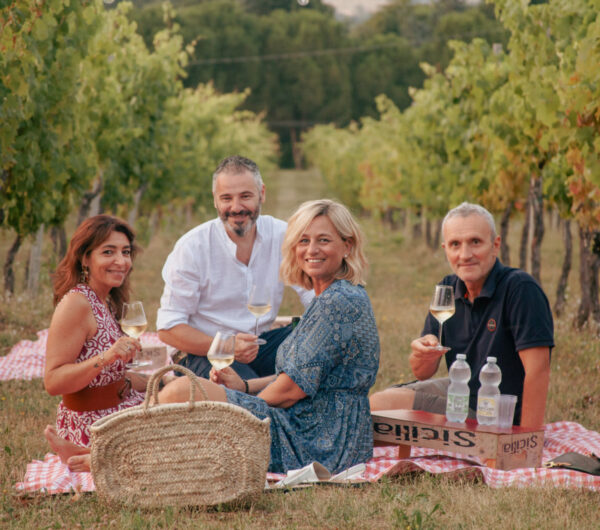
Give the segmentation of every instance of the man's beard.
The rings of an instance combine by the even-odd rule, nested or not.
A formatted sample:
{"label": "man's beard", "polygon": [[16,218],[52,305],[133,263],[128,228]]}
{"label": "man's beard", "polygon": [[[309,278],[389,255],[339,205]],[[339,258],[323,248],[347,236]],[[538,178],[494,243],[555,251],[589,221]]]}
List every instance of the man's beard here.
{"label": "man's beard", "polygon": [[[260,202],[255,210],[250,210],[246,209],[235,212],[229,211],[223,213],[218,210],[219,216],[225,226],[226,230],[231,231],[239,237],[243,237],[251,230],[260,214],[261,207]],[[242,225],[234,222],[234,224],[228,223],[228,219],[236,215],[243,215],[247,216]]]}

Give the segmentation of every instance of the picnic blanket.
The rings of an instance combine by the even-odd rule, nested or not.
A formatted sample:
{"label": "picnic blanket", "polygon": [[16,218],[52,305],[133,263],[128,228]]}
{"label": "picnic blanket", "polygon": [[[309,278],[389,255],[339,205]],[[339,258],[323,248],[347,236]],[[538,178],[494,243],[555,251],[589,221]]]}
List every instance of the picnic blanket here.
{"label": "picnic blanket", "polygon": [[[8,355],[0,358],[0,381],[6,380],[19,379],[29,380],[43,377],[45,364],[45,360],[46,344],[49,330],[45,329],[36,333],[38,337],[37,341],[23,340],[14,345]],[[154,332],[147,332],[141,335],[140,341],[145,345],[164,345],[158,337],[158,333]]]}
{"label": "picnic blanket", "polygon": [[[463,480],[479,478],[490,487],[497,488],[512,486],[523,487],[551,485],[563,488],[600,490],[600,477],[561,468],[525,468],[508,471],[499,470],[486,467],[475,459],[464,459],[464,455],[423,448],[412,447],[410,459],[397,459],[397,446],[374,447],[373,457],[368,461],[364,472],[358,480],[366,482],[376,482],[386,475],[390,476],[411,472],[445,473],[449,477]],[[48,453],[42,461],[34,461],[28,465],[23,482],[16,484],[16,490],[22,493],[44,492],[49,494],[64,493],[74,491],[78,493],[94,491],[94,485],[91,473],[71,473],[55,454]],[[600,433],[588,430],[575,422],[559,422],[546,425],[542,463],[571,450],[584,454],[595,453],[600,455]],[[267,481],[277,481],[283,479],[286,475],[267,473]]]}
{"label": "picnic blanket", "polygon": [[[600,492],[600,477],[565,469],[527,468],[505,471],[488,468],[476,459],[466,459],[464,455],[430,449],[413,447],[409,459],[397,459],[397,446],[375,447],[373,456],[367,463],[361,480],[367,482],[377,481],[385,475],[395,475],[417,471],[435,473],[445,473],[452,477],[463,478],[480,478],[492,488],[511,486],[521,487],[548,484],[568,488],[585,488]],[[18,483],[16,487],[19,492],[28,493],[41,491],[51,494],[59,493],[95,491],[91,473],[71,473],[55,454],[47,453],[43,461],[35,461],[28,464],[23,482]],[[594,453],[600,456],[600,433],[588,430],[575,422],[559,422],[546,425],[542,463],[570,451],[586,454]],[[43,377],[48,330],[39,331],[37,341],[24,340],[15,345],[7,356],[0,358],[0,380],[19,379],[30,379]],[[142,343],[150,345],[161,345],[158,334],[149,332],[142,335]],[[282,480],[286,475],[267,474],[267,479],[273,481]]]}

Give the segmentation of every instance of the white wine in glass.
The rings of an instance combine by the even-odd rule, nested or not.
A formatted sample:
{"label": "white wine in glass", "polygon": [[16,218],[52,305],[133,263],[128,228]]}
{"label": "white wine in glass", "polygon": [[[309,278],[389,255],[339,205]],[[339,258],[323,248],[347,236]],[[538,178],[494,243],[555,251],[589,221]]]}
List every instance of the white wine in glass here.
{"label": "white wine in glass", "polygon": [[430,312],[439,323],[439,333],[437,349],[441,351],[446,351],[450,349],[442,345],[442,329],[443,323],[454,315],[455,311],[454,294],[453,287],[448,285],[436,285],[434,294],[430,306]]}
{"label": "white wine in glass", "polygon": [[[147,328],[147,321],[142,302],[139,301],[128,303],[124,303],[123,310],[120,323],[122,331],[130,337],[138,339]],[[144,360],[134,359],[125,365],[129,368],[137,368],[152,365],[152,360]]]}
{"label": "white wine in glass", "polygon": [[[258,326],[260,317],[270,312],[272,308],[270,292],[268,288],[255,283],[251,289],[248,299],[247,308],[256,318],[255,333],[258,337]],[[266,344],[266,340],[258,338],[256,343],[260,345]]]}
{"label": "white wine in glass", "polygon": [[220,370],[232,364],[234,360],[235,346],[235,335],[232,333],[217,331],[209,349],[207,354],[207,358],[211,364],[216,370]]}

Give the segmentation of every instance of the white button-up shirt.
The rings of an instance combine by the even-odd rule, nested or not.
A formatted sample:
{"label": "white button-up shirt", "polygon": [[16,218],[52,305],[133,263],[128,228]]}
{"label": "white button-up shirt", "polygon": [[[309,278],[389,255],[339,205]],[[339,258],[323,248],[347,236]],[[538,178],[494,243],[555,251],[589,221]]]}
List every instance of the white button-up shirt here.
{"label": "white button-up shirt", "polygon": [[[210,336],[214,336],[217,330],[227,330],[237,332],[254,333],[256,319],[247,308],[248,295],[254,282],[270,288],[272,310],[259,318],[259,333],[268,330],[277,315],[283,297],[284,285],[279,279],[279,268],[282,257],[281,247],[287,225],[284,221],[268,216],[259,216],[256,223],[257,233],[248,266],[236,258],[237,246],[228,236],[222,221],[217,218],[199,225],[182,236],[166,260],[162,273],[165,285],[157,315],[157,330],[169,329],[179,324],[187,324]],[[314,296],[314,292],[294,286],[305,308]]]}

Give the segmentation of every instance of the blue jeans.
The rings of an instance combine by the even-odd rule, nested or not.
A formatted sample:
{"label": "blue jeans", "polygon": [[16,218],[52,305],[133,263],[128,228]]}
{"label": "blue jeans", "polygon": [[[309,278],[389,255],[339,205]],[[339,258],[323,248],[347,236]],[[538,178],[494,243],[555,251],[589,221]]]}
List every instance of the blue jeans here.
{"label": "blue jeans", "polygon": [[[260,337],[266,340],[266,344],[259,346],[259,351],[255,360],[250,363],[246,364],[235,361],[231,366],[242,378],[246,380],[275,374],[275,361],[278,347],[293,329],[291,323],[290,325],[270,330],[261,334]],[[205,356],[187,354],[178,364],[189,369],[200,377],[208,378],[210,373],[211,365]],[[179,376],[184,375],[180,373],[175,373]]]}

